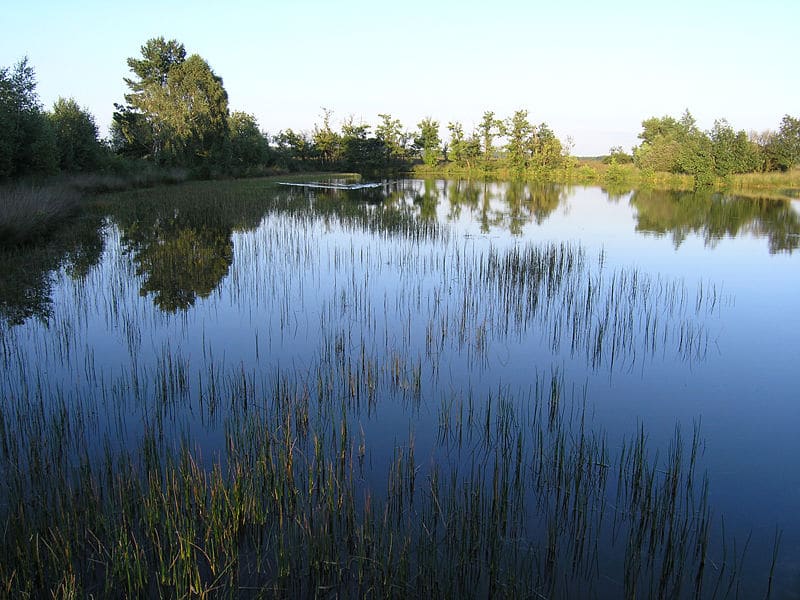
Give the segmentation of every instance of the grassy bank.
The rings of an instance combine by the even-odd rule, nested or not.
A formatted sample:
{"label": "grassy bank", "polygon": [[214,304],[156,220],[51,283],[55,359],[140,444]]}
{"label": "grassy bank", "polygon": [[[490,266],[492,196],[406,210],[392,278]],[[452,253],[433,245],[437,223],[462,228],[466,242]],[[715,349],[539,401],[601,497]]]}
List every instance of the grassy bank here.
{"label": "grassy bank", "polygon": [[94,194],[178,183],[187,180],[188,174],[185,170],[144,168],[140,170],[124,173],[85,173],[61,176],[27,182],[21,182],[0,187],[0,247],[13,247],[35,242],[49,235],[80,211],[83,199]]}
{"label": "grassy bank", "polygon": [[[501,180],[524,179],[558,183],[652,189],[668,191],[691,191],[697,189],[695,177],[691,175],[642,170],[631,164],[606,164],[598,160],[581,160],[563,168],[545,171],[528,171],[521,173],[502,168],[488,170],[459,168],[451,163],[433,168],[422,165],[415,166],[411,175],[418,177],[487,178]],[[790,199],[800,198],[800,168],[785,172],[736,174],[715,179],[712,185],[703,187],[714,191],[731,192],[741,195],[763,198]]]}
{"label": "grassy bank", "polygon": [[72,188],[54,186],[18,185],[0,188],[0,246],[16,246],[44,236],[78,210],[80,195]]}
{"label": "grassy bank", "polygon": [[[12,184],[0,187],[0,248],[18,246],[35,242],[49,235],[71,217],[80,211],[86,199],[103,194],[150,188],[165,185],[194,182],[203,187],[204,182],[213,181],[209,185],[218,186],[218,180],[193,179],[187,170],[176,168],[157,168],[144,165],[141,169],[116,173],[87,173],[56,177],[41,181]],[[240,179],[259,181],[303,181],[339,177],[358,178],[358,173],[309,173],[289,174],[273,169],[266,173],[261,171]]]}

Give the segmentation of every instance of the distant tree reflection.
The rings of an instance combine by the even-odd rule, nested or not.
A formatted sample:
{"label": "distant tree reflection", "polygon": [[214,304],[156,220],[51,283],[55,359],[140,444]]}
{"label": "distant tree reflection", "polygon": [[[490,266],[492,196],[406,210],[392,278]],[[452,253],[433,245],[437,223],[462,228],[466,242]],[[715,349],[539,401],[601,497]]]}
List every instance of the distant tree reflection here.
{"label": "distant tree reflection", "polygon": [[749,234],[768,239],[770,253],[791,252],[800,247],[800,216],[787,200],[749,198],[713,193],[673,192],[649,190],[633,191],[630,202],[636,209],[636,231],[670,235],[677,248],[691,234],[700,235],[707,245],[713,245],[723,238]]}

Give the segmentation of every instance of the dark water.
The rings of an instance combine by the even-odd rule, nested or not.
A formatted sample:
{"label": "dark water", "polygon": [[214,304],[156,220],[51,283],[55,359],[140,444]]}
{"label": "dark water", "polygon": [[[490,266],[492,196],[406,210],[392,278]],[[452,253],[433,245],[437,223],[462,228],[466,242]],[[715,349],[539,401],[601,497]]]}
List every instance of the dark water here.
{"label": "dark water", "polygon": [[[224,452],[224,406],[212,414],[197,407],[213,386],[248,387],[254,401],[281,376],[317,389],[326,366],[346,355],[365,374],[374,368],[375,386],[352,407],[369,450],[366,483],[380,481],[392,458],[391,449],[413,434],[420,465],[436,460],[443,408],[454,398],[472,397],[479,404],[502,388],[523,403],[537,386],[556,375],[569,393],[567,402],[589,413],[593,427],[606,431],[611,446],[643,429],[654,448],[666,450],[677,426],[688,436],[698,424],[703,442],[700,466],[708,471],[715,532],[722,528],[742,546],[749,537],[742,595],[765,594],[776,529],[782,534],[772,594],[800,598],[800,393],[797,388],[800,354],[800,203],[718,195],[457,181],[403,181],[363,190],[277,188],[251,183],[244,192],[205,186],[139,192],[100,204],[95,214],[46,247],[2,257],[2,377],[0,384],[7,412],[31,398],[43,398],[43,412],[64,407],[85,415],[86,436],[94,447],[135,445],[154,414],[166,437],[189,439],[209,458]],[[536,308],[513,293],[534,294],[522,284],[496,283],[512,275],[530,248],[550,249],[549,256],[571,261],[558,285],[539,290]]]}

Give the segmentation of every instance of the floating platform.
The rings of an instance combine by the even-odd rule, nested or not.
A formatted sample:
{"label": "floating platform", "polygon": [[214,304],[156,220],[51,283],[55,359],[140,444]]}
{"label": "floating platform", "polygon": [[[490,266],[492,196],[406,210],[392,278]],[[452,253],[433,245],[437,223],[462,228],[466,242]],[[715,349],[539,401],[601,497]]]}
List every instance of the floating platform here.
{"label": "floating platform", "polygon": [[321,189],[344,190],[353,190],[375,188],[388,186],[390,182],[355,183],[351,184],[322,183],[318,182],[297,183],[290,182],[278,182],[279,185],[310,188]]}

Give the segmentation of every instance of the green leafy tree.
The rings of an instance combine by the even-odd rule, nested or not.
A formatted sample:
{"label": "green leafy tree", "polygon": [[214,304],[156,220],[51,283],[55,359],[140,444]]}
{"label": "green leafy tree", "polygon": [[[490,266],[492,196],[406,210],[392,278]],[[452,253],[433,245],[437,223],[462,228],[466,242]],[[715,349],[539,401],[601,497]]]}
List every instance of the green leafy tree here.
{"label": "green leafy tree", "polygon": [[715,175],[713,149],[711,140],[705,133],[698,131],[691,131],[681,142],[677,166],[679,172],[694,176],[696,186],[704,186],[713,183]]}
{"label": "green leafy tree", "polygon": [[537,173],[542,174],[557,168],[561,166],[563,162],[563,147],[560,141],[546,123],[542,123],[535,128],[532,144],[532,148],[531,165]]}
{"label": "green leafy tree", "polygon": [[447,126],[450,137],[449,147],[451,160],[461,167],[469,165],[468,164],[465,153],[465,147],[466,143],[462,124],[459,122],[450,122]]}
{"label": "green leafy tree", "polygon": [[385,146],[387,154],[387,159],[390,164],[398,165],[404,163],[408,158],[407,153],[408,136],[404,131],[401,122],[397,119],[393,119],[390,114],[378,114],[381,121],[375,129],[376,136]]}
{"label": "green leafy tree", "polygon": [[153,129],[146,116],[130,106],[114,103],[115,110],[110,128],[110,146],[112,151],[119,155],[131,158],[144,158],[152,155],[155,144],[153,137]]}
{"label": "green leafy tree", "polygon": [[643,129],[639,136],[643,143],[634,151],[634,161],[639,168],[646,170],[690,174],[694,176],[697,184],[710,183],[714,175],[714,161],[712,143],[708,135],[700,131],[693,116],[687,109],[678,121],[670,116],[648,119],[642,122]]}
{"label": "green leafy tree", "polygon": [[278,155],[278,161],[280,166],[294,170],[305,166],[309,161],[313,154],[313,142],[305,132],[296,132],[291,129],[287,129],[278,132],[274,137],[273,140],[277,147]]}
{"label": "green leafy tree", "polygon": [[653,117],[642,122],[642,130],[637,137],[643,141],[634,151],[634,162],[639,168],[656,172],[677,172],[678,158],[680,151],[681,124],[671,116],[665,116],[661,118]]}
{"label": "green leafy tree", "polygon": [[125,96],[127,106],[119,108],[113,119],[119,135],[128,144],[136,148],[149,147],[149,155],[161,163],[207,167],[213,164],[226,164],[228,148],[228,98],[221,79],[211,69],[205,60],[195,54],[186,58],[185,46],[174,40],[167,41],[161,37],[149,40],[141,49],[142,59],[128,58],[128,66],[137,78],[124,79],[131,92]]}
{"label": "green leafy tree", "polygon": [[346,169],[361,173],[373,173],[378,171],[384,166],[387,149],[386,145],[381,139],[369,136],[370,125],[362,123],[356,123],[351,115],[342,123],[342,137],[343,157]]}
{"label": "green leafy tree", "polygon": [[655,172],[676,172],[677,158],[680,151],[680,145],[676,140],[665,137],[660,137],[652,142],[644,142],[634,150],[634,162],[639,169]]}
{"label": "green leafy tree", "polygon": [[736,134],[733,129],[724,118],[720,120],[715,120],[713,129],[710,133],[715,172],[718,176],[725,177],[737,170],[737,160],[735,147],[736,143]]}
{"label": "green leafy tree", "polygon": [[48,115],[55,137],[58,155],[59,166],[61,170],[70,172],[92,170],[98,167],[103,148],[98,139],[98,129],[93,116],[88,110],[80,107],[74,99],[59,98],[54,104],[52,112]]}
{"label": "green leafy tree", "polygon": [[439,122],[434,120],[430,117],[426,117],[417,125],[418,131],[414,141],[414,145],[424,164],[428,166],[435,166],[440,158],[442,150],[441,141],[439,134]]}
{"label": "green leafy tree", "polygon": [[479,164],[482,154],[481,145],[481,141],[477,134],[473,132],[464,142],[463,155],[468,169],[471,169]]}
{"label": "green leafy tree", "polygon": [[633,162],[633,156],[625,152],[621,146],[610,147],[608,156],[604,157],[603,162],[605,164],[609,164],[613,161],[617,164],[628,164]]}
{"label": "green leafy tree", "polygon": [[725,177],[733,173],[745,173],[759,170],[761,166],[761,159],[759,149],[756,144],[752,143],[744,131],[735,132],[725,119],[721,119],[714,122],[714,126],[708,134],[711,141],[715,172],[717,176]]}
{"label": "green leafy tree", "polygon": [[780,127],[777,133],[772,139],[768,147],[768,151],[777,168],[783,171],[789,170],[800,162],[800,119],[785,115],[782,120]]}
{"label": "green leafy tree", "polygon": [[502,121],[495,118],[494,112],[490,111],[485,111],[478,127],[478,133],[482,144],[484,167],[487,167],[494,158],[495,149],[493,143],[496,138],[504,134],[504,125]]}
{"label": "green leafy tree", "polygon": [[135,77],[123,79],[130,90],[125,96],[126,105],[115,105],[116,111],[113,116],[112,135],[115,145],[120,153],[131,156],[150,156],[158,160],[162,160],[163,148],[168,142],[168,132],[158,114],[156,109],[157,99],[167,87],[170,70],[186,61],[186,52],[184,46],[175,40],[165,40],[162,36],[148,40],[140,49],[142,58],[127,58],[127,65]]}
{"label": "green leafy tree", "polygon": [[323,166],[333,166],[341,157],[341,147],[342,141],[340,136],[331,128],[330,121],[333,113],[330,109],[323,108],[323,121],[322,126],[315,125],[312,135],[312,142],[319,156]]}
{"label": "green leafy tree", "polygon": [[267,140],[260,130],[256,119],[253,115],[243,112],[236,111],[231,114],[228,120],[230,133],[230,142],[231,162],[233,166],[244,167],[262,165],[268,161],[269,149]]}
{"label": "green leafy tree", "polygon": [[36,90],[35,70],[28,64],[27,58],[23,58],[12,69],[6,68],[0,69],[0,179],[16,178],[29,175],[54,173],[58,165],[55,136],[48,120],[41,107]]}
{"label": "green leafy tree", "polygon": [[518,110],[514,114],[508,121],[506,127],[507,142],[505,147],[506,151],[506,158],[509,168],[520,173],[528,168],[534,145],[532,137],[536,131],[533,125],[528,121],[528,110]]}
{"label": "green leafy tree", "polygon": [[193,54],[183,62],[171,69],[168,75],[167,86],[159,89],[153,99],[154,117],[159,123],[160,129],[165,132],[165,151],[178,164],[193,166],[225,163],[228,137],[228,98],[221,79],[213,73],[208,64],[200,56]]}

